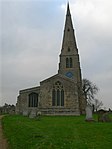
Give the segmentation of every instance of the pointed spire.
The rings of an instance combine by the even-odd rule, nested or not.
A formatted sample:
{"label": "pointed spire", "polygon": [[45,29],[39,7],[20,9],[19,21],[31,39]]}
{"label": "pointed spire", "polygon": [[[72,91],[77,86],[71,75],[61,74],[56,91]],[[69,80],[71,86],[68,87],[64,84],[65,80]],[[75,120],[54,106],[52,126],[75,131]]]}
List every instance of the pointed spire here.
{"label": "pointed spire", "polygon": [[77,48],[76,41],[74,33],[74,28],[73,27],[71,15],[70,10],[69,3],[68,1],[67,8],[66,16],[65,25],[64,32],[62,45],[62,49],[66,49],[66,45],[68,45],[70,47],[71,46],[70,44],[71,42],[75,45],[73,46]]}
{"label": "pointed spire", "polygon": [[68,1],[67,8],[67,14],[69,17],[70,13],[69,3]]}

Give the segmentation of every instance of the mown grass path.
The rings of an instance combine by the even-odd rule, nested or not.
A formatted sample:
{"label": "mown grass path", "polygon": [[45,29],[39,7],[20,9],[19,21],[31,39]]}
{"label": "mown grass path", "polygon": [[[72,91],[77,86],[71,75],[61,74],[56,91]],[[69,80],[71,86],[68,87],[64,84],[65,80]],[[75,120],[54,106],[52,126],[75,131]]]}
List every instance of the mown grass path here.
{"label": "mown grass path", "polygon": [[6,140],[3,135],[2,125],[1,120],[3,117],[3,115],[0,115],[0,149],[8,149],[8,145]]}
{"label": "mown grass path", "polygon": [[15,115],[13,116],[5,116],[3,119],[4,132],[8,139],[8,142],[10,146],[10,149],[112,149],[112,123],[108,123],[90,122],[92,123],[85,122],[85,116],[73,117],[75,116],[50,116],[41,117],[41,119],[40,120],[36,119],[30,119],[27,117],[19,116]]}

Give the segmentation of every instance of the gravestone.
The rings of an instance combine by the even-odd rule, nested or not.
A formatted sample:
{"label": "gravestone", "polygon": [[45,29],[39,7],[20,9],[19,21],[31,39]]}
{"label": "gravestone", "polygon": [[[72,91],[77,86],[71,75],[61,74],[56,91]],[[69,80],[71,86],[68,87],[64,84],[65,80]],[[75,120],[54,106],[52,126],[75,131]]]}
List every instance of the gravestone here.
{"label": "gravestone", "polygon": [[36,110],[31,110],[30,115],[29,113],[29,118],[34,118],[38,115],[37,114]]}
{"label": "gravestone", "polygon": [[38,111],[37,114],[37,119],[40,120],[42,113],[41,115],[41,111]]}
{"label": "gravestone", "polygon": [[88,104],[88,106],[87,104],[85,111],[86,109],[86,121],[94,121],[92,111],[93,113],[93,107],[92,106]]}
{"label": "gravestone", "polygon": [[24,110],[22,114],[24,115],[22,116],[28,116],[28,110]]}
{"label": "gravestone", "polygon": [[106,113],[100,113],[98,116],[98,122],[112,122],[112,119],[110,117],[108,112],[104,112]]}
{"label": "gravestone", "polygon": [[103,122],[112,122],[111,118],[110,117],[108,112],[104,113],[102,116]]}

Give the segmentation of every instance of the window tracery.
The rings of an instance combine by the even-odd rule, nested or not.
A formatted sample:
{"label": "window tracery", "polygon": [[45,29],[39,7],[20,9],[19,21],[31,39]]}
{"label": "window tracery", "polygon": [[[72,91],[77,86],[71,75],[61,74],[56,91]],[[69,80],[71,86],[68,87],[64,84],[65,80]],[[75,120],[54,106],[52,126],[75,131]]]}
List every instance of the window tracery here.
{"label": "window tracery", "polygon": [[55,83],[53,87],[52,94],[52,106],[64,106],[64,91],[63,86],[60,81],[58,81],[56,82]]}

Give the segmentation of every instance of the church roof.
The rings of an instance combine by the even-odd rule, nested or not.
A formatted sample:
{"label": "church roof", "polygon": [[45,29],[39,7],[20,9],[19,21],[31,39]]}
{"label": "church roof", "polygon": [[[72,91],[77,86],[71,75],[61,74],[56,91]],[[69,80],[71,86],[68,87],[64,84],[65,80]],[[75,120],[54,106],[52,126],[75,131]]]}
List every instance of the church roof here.
{"label": "church roof", "polygon": [[39,90],[40,88],[40,86],[38,86],[34,87],[25,89],[19,91],[19,93],[25,93],[31,91]]}
{"label": "church roof", "polygon": [[70,79],[69,78],[65,76],[60,74],[55,74],[57,75],[54,75],[40,82],[40,84],[44,83],[48,81],[56,78],[60,78],[62,81],[65,80],[72,83],[75,83],[74,80]]}

